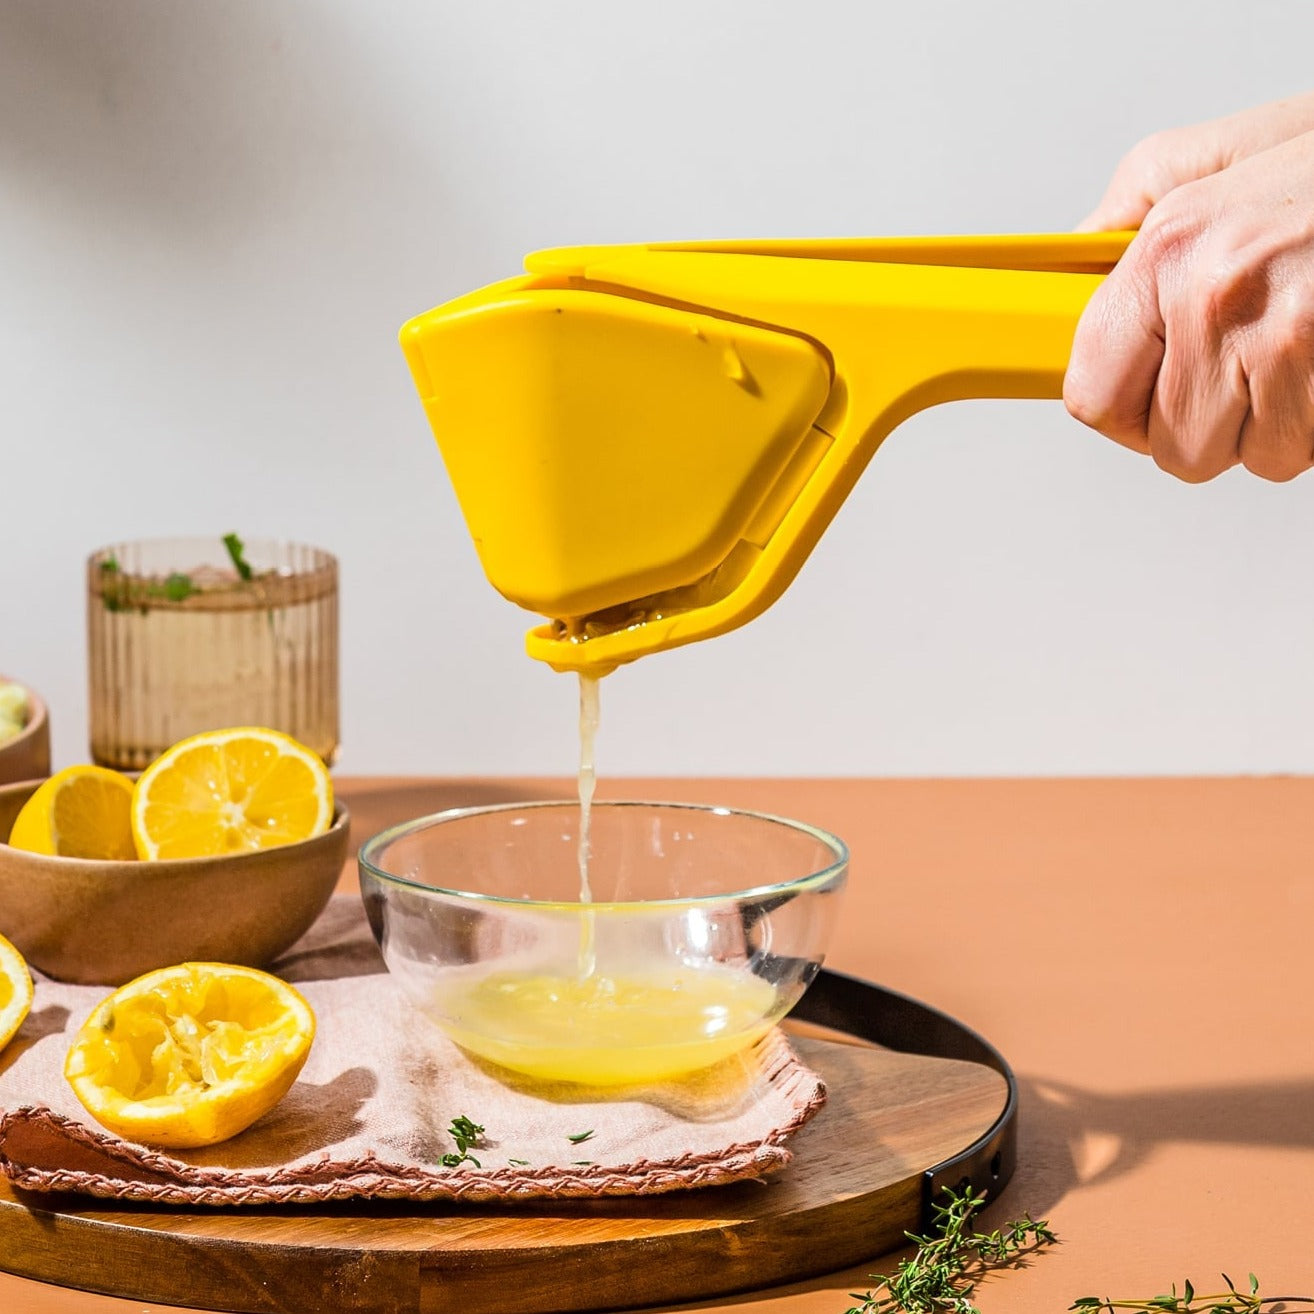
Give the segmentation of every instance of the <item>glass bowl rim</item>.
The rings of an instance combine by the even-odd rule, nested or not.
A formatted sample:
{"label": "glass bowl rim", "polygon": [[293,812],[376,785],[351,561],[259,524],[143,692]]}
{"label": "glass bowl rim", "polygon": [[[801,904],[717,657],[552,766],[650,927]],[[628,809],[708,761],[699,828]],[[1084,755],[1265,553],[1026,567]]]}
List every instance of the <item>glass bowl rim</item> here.
{"label": "glass bowl rim", "polygon": [[593,809],[648,808],[741,817],[768,822],[812,837],[832,852],[831,863],[794,879],[712,894],[655,899],[599,900],[585,904],[577,900],[515,898],[428,884],[381,869],[373,854],[402,836],[448,822],[494,813],[567,808],[578,811],[579,802],[567,799],[549,799],[452,808],[401,822],[379,832],[364,842],[357,853],[358,866],[378,881],[407,889],[477,903],[534,911],[629,911],[715,905],[731,900],[754,900],[824,888],[846,874],[851,854],[846,843],[830,832],[809,823],[751,809],[712,804],[631,799],[594,801]]}

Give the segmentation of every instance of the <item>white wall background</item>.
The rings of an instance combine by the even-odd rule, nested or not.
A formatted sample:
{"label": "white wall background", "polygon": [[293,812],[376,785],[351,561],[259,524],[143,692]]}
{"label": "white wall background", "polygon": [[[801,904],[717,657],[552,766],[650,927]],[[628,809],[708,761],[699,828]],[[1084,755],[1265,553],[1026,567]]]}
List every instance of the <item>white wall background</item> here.
{"label": "white wall background", "polygon": [[[1139,135],[1303,89],[1313,80],[1314,6],[1271,0],[1077,3],[686,0],[547,3],[309,0],[0,0],[0,668],[34,682],[52,702],[59,765],[86,757],[82,559],[117,537],[227,530],[301,538],[336,550],[343,562],[344,771],[565,772],[574,764],[574,685],[522,655],[524,616],[485,585],[394,338],[404,319],[449,297],[517,270],[524,252],[543,245],[651,239],[1065,229],[1093,204],[1117,158]],[[1314,770],[1314,476],[1277,488],[1236,472],[1204,488],[1186,488],[1070,421],[1058,403],[967,403],[919,415],[891,437],[792,589],[769,614],[735,634],[638,663],[604,685],[600,768],[607,773],[864,774],[1179,773]]]}

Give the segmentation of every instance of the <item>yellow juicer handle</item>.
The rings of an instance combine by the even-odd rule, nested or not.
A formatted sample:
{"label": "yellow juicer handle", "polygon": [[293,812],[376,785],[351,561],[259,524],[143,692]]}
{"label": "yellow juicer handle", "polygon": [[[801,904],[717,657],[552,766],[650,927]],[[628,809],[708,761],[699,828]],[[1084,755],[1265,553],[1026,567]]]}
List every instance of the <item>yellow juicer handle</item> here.
{"label": "yellow juicer handle", "polygon": [[527,635],[528,652],[558,669],[601,675],[639,656],[725,632],[760,614],[791,581],[885,436],[906,417],[937,402],[984,397],[1059,398],[1077,320],[1095,288],[1131,240],[1128,233],[803,242],[767,241],[560,249],[530,256],[527,276],[480,290],[406,324],[401,340],[486,573],[502,594],[550,619]]}

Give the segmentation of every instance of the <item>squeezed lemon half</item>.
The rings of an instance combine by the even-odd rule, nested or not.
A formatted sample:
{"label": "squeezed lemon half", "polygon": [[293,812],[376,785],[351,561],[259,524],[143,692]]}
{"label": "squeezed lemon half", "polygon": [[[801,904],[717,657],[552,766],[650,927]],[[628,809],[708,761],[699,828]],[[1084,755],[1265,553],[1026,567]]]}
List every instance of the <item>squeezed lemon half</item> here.
{"label": "squeezed lemon half", "polygon": [[333,822],[333,792],[328,770],[320,757],[287,735],[262,727],[241,727],[197,734],[173,746],[152,763],[139,778],[132,800],[131,829],[137,855],[144,859],[173,859],[217,856],[303,841],[326,832]]}
{"label": "squeezed lemon half", "polygon": [[4,1048],[17,1032],[28,1014],[33,1000],[33,983],[26,963],[22,955],[10,941],[0,935],[0,1051]]}
{"label": "squeezed lemon half", "polygon": [[308,1056],[315,1033],[314,1013],[299,992],[276,977],[251,968],[216,963],[187,963],[150,972],[123,986],[98,1005],[77,1034],[65,1062],[64,1075],[87,1112],[107,1130],[130,1140],[162,1147],[191,1148],[215,1144],[238,1134],[275,1106],[291,1087]]}
{"label": "squeezed lemon half", "polygon": [[15,818],[8,841],[12,847],[40,854],[100,860],[131,860],[137,857],[131,825],[133,782],[115,771],[94,765],[78,765],[64,769],[44,782],[31,796]]}

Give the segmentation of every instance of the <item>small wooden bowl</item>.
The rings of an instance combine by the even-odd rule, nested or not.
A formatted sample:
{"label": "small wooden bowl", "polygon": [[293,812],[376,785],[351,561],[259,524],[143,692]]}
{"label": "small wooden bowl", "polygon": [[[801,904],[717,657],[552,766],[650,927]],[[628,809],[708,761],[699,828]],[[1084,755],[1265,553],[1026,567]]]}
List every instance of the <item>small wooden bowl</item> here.
{"label": "small wooden bowl", "polygon": [[[295,942],[314,922],[331,897],[348,853],[349,813],[338,805],[332,827],[324,835],[296,844],[224,857],[146,862],[96,861],[34,854],[0,843],[0,932],[13,942],[33,967],[58,980],[82,984],[119,985],[149,970],[186,961],[217,961],[262,968]],[[0,787],[0,836],[7,836],[18,811],[41,782],[30,780]]]}
{"label": "small wooden bowl", "polygon": [[[46,705],[36,692],[24,684],[29,700],[28,720],[22,731],[15,737],[0,744],[0,784],[42,778],[50,774],[50,730]],[[0,676],[0,683],[10,682],[6,677]],[[2,834],[9,834],[6,828]]]}

